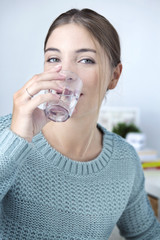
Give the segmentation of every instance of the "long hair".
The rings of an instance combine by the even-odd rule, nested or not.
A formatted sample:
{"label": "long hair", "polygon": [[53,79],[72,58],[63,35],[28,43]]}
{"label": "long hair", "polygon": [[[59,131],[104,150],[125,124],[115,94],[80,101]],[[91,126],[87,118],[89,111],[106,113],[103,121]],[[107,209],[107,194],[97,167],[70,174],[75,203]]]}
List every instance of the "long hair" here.
{"label": "long hair", "polygon": [[121,62],[120,57],[121,54],[119,37],[117,32],[110,22],[104,17],[96,12],[90,9],[84,9],[80,10],[76,9],[71,9],[57,17],[51,25],[48,31],[45,41],[44,46],[44,51],[49,38],[54,29],[55,29],[60,26],[71,23],[75,23],[80,25],[86,28],[90,33],[98,42],[100,46],[104,49],[109,58],[112,67],[115,67]]}

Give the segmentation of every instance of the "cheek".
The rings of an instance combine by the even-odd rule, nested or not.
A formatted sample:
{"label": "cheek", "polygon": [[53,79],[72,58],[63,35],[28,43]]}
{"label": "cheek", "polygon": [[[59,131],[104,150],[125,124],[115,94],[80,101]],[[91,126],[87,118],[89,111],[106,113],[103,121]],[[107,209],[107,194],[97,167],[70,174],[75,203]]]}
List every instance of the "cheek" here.
{"label": "cheek", "polygon": [[109,75],[107,78],[101,77],[99,80],[97,86],[95,83],[95,87],[98,98],[100,102],[102,102],[106,94],[107,90],[110,80]]}
{"label": "cheek", "polygon": [[87,90],[91,90],[91,88],[93,92],[93,90],[96,91],[97,91],[99,84],[99,76],[98,71],[91,69],[90,71],[89,68],[86,72],[84,69],[82,71],[78,71],[77,73],[82,80],[83,82],[83,87]]}

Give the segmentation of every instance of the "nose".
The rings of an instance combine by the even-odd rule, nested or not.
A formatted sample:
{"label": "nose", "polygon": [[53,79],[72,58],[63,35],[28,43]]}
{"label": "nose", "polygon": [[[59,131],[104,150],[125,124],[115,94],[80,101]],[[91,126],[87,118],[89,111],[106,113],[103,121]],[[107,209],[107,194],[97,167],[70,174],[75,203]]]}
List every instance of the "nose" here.
{"label": "nose", "polygon": [[76,70],[74,62],[72,62],[72,61],[68,59],[62,62],[62,70],[65,71],[75,72]]}

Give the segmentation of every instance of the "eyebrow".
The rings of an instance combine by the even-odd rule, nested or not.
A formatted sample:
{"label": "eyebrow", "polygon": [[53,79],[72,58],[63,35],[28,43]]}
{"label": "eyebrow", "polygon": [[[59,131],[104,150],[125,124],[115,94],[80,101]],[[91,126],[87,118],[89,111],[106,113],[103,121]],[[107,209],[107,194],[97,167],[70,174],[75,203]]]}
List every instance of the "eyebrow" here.
{"label": "eyebrow", "polygon": [[49,51],[55,51],[60,52],[60,50],[56,48],[49,48],[45,49],[44,53],[45,51],[45,53]]}
{"label": "eyebrow", "polygon": [[96,53],[96,50],[94,49],[87,48],[83,48],[75,51],[77,52],[75,53],[87,52],[91,52]]}
{"label": "eyebrow", "polygon": [[[96,53],[96,50],[95,49],[85,48],[81,48],[83,49],[79,49],[74,52],[78,53],[87,52],[91,52]],[[45,53],[49,51],[53,51],[60,52],[60,50],[56,48],[47,48],[46,50],[45,48]]]}

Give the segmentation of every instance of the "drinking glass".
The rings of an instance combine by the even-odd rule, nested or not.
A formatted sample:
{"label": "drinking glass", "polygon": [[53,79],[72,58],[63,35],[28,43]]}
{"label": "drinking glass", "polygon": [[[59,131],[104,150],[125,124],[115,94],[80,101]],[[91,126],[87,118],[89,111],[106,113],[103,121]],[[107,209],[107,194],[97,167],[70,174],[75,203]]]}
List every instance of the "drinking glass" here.
{"label": "drinking glass", "polygon": [[72,114],[79,99],[81,92],[83,84],[81,79],[74,73],[69,71],[63,71],[59,72],[61,73],[65,76],[65,80],[63,80],[57,81],[58,86],[63,90],[60,92],[54,92],[56,91],[50,89],[45,92],[51,92],[52,94],[56,94],[59,98],[49,102],[48,101],[45,105],[45,113],[47,117],[48,118],[53,121],[58,122],[63,122],[70,118]]}

